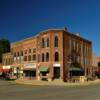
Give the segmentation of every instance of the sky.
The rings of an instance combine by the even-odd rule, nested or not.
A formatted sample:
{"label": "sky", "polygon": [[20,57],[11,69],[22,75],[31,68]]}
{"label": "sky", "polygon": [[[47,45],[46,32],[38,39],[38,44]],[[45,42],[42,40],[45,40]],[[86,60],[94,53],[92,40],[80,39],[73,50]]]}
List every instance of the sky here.
{"label": "sky", "polygon": [[98,56],[100,56],[100,42],[99,44],[100,36],[100,0],[0,0],[0,38],[5,38],[9,40],[11,42],[17,41],[33,36],[41,31],[52,28],[64,28],[65,26],[67,27],[69,32],[75,33],[79,33],[80,35],[81,36],[92,41],[93,52]]}

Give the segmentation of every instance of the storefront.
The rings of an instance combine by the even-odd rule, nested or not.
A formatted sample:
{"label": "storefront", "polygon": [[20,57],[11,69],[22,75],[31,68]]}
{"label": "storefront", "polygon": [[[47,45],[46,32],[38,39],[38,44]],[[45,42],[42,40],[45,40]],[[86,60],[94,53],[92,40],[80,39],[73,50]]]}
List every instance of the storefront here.
{"label": "storefront", "polygon": [[23,68],[24,78],[27,79],[36,79],[36,64],[34,63],[27,63],[29,64],[24,64],[24,70]]}
{"label": "storefront", "polygon": [[38,69],[39,79],[40,80],[48,80],[49,78],[49,67],[46,67],[42,66]]}
{"label": "storefront", "polygon": [[59,63],[55,63],[54,65],[53,63],[53,67],[54,79],[59,79],[60,77],[60,64]]}
{"label": "storefront", "polygon": [[16,79],[21,78],[23,78],[23,67],[21,67],[15,66],[17,67],[13,66],[12,71],[13,78],[18,78]]}
{"label": "storefront", "polygon": [[4,67],[0,68],[0,78],[3,77],[4,78],[8,77],[11,78],[11,66],[2,66]]}

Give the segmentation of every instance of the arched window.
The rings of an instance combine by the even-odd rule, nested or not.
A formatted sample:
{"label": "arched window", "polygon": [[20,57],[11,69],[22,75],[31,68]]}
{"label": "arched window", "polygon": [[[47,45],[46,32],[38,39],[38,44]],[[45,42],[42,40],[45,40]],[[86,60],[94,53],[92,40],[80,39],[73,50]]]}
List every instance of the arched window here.
{"label": "arched window", "polygon": [[31,55],[28,56],[28,61],[31,61]]}
{"label": "arched window", "polygon": [[49,47],[49,38],[47,38],[47,47]]}
{"label": "arched window", "polygon": [[55,52],[55,62],[58,62],[59,60],[59,53],[57,52]]}
{"label": "arched window", "polygon": [[46,47],[45,46],[45,41],[43,37],[42,42],[42,48]]}
{"label": "arched window", "polygon": [[58,36],[55,36],[54,45],[56,47],[58,47]]}
{"label": "arched window", "polygon": [[46,60],[48,63],[49,59],[49,53],[47,51],[46,56]]}
{"label": "arched window", "polygon": [[24,61],[27,61],[27,56],[24,56]]}
{"label": "arched window", "polygon": [[44,62],[44,53],[42,53],[42,62]]}

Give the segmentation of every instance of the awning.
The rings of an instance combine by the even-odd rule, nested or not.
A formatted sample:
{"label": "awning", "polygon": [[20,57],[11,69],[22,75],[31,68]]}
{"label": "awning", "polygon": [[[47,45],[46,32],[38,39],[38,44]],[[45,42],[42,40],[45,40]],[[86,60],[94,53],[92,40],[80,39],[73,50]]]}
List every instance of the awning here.
{"label": "awning", "polygon": [[10,69],[3,69],[3,72],[10,72]]}
{"label": "awning", "polygon": [[68,71],[83,71],[83,69],[81,68],[76,67],[72,67],[68,69],[70,70]]}
{"label": "awning", "polygon": [[10,69],[6,69],[0,68],[0,72],[10,72]]}
{"label": "awning", "polygon": [[45,72],[49,71],[49,68],[47,67],[40,67],[39,70],[41,72]]}
{"label": "awning", "polygon": [[3,72],[3,70],[4,69],[0,68],[0,72]]}

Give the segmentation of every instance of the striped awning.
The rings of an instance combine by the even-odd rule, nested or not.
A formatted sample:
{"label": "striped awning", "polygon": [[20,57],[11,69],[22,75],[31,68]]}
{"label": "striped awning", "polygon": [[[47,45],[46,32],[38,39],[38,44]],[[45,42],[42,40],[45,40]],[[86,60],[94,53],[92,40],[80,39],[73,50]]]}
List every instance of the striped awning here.
{"label": "striped awning", "polygon": [[49,71],[49,68],[47,67],[40,67],[39,70],[41,72],[45,72]]}

